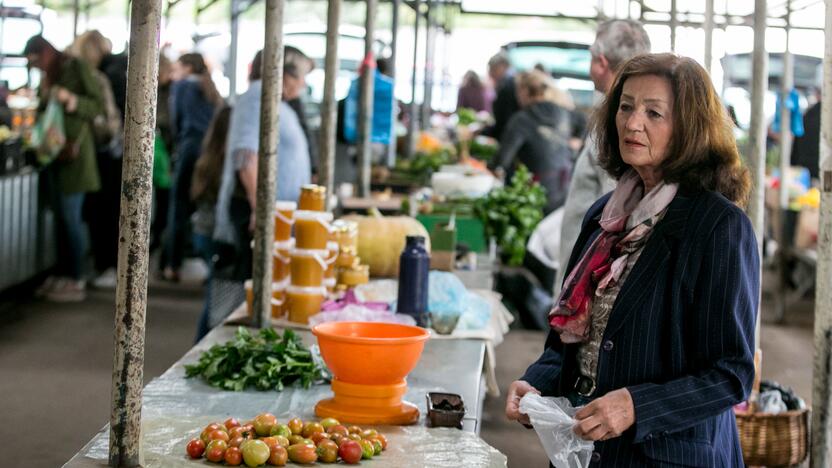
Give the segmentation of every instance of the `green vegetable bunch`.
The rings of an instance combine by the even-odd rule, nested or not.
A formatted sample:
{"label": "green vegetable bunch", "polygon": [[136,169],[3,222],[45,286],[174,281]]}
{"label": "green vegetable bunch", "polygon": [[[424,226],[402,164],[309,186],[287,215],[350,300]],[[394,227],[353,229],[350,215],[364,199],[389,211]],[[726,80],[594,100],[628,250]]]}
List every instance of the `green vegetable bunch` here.
{"label": "green vegetable bunch", "polygon": [[456,113],[458,118],[458,124],[465,126],[469,125],[477,121],[476,111],[470,108],[459,108]]}
{"label": "green vegetable bunch", "polygon": [[532,175],[525,166],[520,165],[514,173],[510,185],[492,190],[487,196],[476,201],[474,211],[484,225],[487,238],[495,237],[504,261],[509,265],[515,266],[522,264],[526,248],[526,244],[534,229],[543,217],[543,209],[546,202],[544,188],[532,180]]}
{"label": "green vegetable bunch", "polygon": [[421,152],[416,153],[412,160],[400,160],[397,166],[398,170],[406,172],[416,179],[423,183],[427,182],[433,173],[439,171],[443,165],[452,164],[455,160],[455,155],[450,149],[442,148],[429,153]]}
{"label": "green vegetable bunch", "polygon": [[272,328],[261,329],[257,335],[252,335],[245,327],[239,327],[233,340],[221,345],[215,345],[201,355],[198,364],[185,365],[186,377],[201,376],[204,381],[212,386],[226,390],[240,391],[252,386],[260,390],[273,390],[282,391],[285,386],[298,382],[305,388],[309,388],[314,382],[323,378],[323,368],[314,361],[311,352],[305,348],[300,339],[292,330],[285,330],[282,336]]}

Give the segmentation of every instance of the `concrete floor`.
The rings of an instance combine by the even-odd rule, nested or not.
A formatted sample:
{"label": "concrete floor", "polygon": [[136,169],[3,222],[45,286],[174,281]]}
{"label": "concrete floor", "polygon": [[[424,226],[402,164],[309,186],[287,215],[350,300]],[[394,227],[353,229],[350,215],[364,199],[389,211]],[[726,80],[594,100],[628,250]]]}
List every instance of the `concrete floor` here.
{"label": "concrete floor", "polygon": [[[4,424],[0,425],[0,439],[7,443],[1,466],[58,467],[81,448],[109,419],[110,386],[112,358],[113,292],[93,291],[85,303],[70,305],[55,305],[34,300],[23,291],[0,298],[0,411]],[[145,380],[158,376],[191,347],[197,319],[202,305],[200,288],[196,286],[173,285],[151,281],[146,335]],[[793,387],[808,402],[811,396],[812,352],[812,302],[804,301],[790,308],[788,326],[764,325],[762,337],[764,378],[776,380]],[[546,467],[546,457],[534,433],[504,419],[504,402],[502,398],[486,398],[481,437],[508,456],[510,467]],[[509,385],[541,351],[544,338],[542,331],[512,330],[497,351],[497,376],[504,395]],[[771,302],[764,301],[764,317]]]}

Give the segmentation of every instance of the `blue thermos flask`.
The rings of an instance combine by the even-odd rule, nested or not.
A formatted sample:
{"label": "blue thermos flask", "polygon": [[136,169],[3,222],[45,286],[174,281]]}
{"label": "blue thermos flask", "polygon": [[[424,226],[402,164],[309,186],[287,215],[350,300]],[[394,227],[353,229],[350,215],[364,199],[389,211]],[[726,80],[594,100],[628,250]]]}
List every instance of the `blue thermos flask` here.
{"label": "blue thermos flask", "polygon": [[412,315],[420,327],[428,327],[429,323],[428,306],[428,283],[430,260],[430,256],[425,247],[425,238],[421,236],[406,236],[406,244],[400,256],[397,309],[397,313]]}

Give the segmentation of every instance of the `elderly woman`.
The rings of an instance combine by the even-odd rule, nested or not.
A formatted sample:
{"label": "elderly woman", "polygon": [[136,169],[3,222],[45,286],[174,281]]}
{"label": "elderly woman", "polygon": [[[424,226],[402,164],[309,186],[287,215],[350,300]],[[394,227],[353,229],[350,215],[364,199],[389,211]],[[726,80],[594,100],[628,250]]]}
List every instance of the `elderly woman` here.
{"label": "elderly woman", "polygon": [[658,466],[744,467],[732,406],[748,398],[754,376],[753,339],[759,292],[759,260],[752,225],[742,210],[750,188],[749,175],[738,154],[729,121],[706,72],[692,60],[668,54],[640,55],[624,64],[595,121],[602,166],[618,181],[616,189],[596,202],[584,218],[583,227],[571,257],[563,291],[550,316],[551,329],[543,353],[509,389],[506,409],[507,417],[528,424],[528,418],[517,410],[519,401],[527,392],[563,396],[579,407],[574,430],[581,438],[594,441],[593,466],[627,467]]}

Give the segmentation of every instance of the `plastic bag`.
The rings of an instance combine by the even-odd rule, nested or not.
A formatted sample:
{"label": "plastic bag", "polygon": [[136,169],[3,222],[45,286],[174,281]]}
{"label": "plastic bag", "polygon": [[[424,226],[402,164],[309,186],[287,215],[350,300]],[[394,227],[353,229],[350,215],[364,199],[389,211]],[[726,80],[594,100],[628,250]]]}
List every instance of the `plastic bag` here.
{"label": "plastic bag", "polygon": [[396,314],[386,310],[377,310],[353,304],[350,304],[340,309],[316,314],[309,318],[309,326],[312,327],[321,323],[339,321],[383,322],[388,323],[395,323],[407,325],[415,325],[415,320],[411,316],[403,314]]}
{"label": "plastic bag", "polygon": [[565,398],[545,397],[529,392],[519,402],[519,409],[521,413],[528,415],[552,464],[556,468],[586,468],[589,464],[594,446],[593,442],[582,439],[572,431],[575,424],[574,415],[578,409],[572,407],[569,401]]}
{"label": "plastic bag", "polygon": [[66,143],[66,135],[64,127],[64,115],[62,105],[58,102],[57,98],[53,96],[49,100],[45,111],[41,114],[32,130],[31,137],[31,144],[36,150],[38,162],[42,165],[46,165],[52,162],[58,155]]}
{"label": "plastic bag", "polygon": [[452,273],[435,271],[430,271],[429,277],[428,310],[432,315],[442,319],[446,318],[452,320],[454,316],[459,315],[456,330],[479,330],[486,327],[491,317],[491,307],[487,300],[478,295],[469,291],[457,276]]}
{"label": "plastic bag", "polygon": [[780,391],[776,390],[767,390],[759,394],[759,412],[764,413],[777,414],[789,410],[784,402]]}

